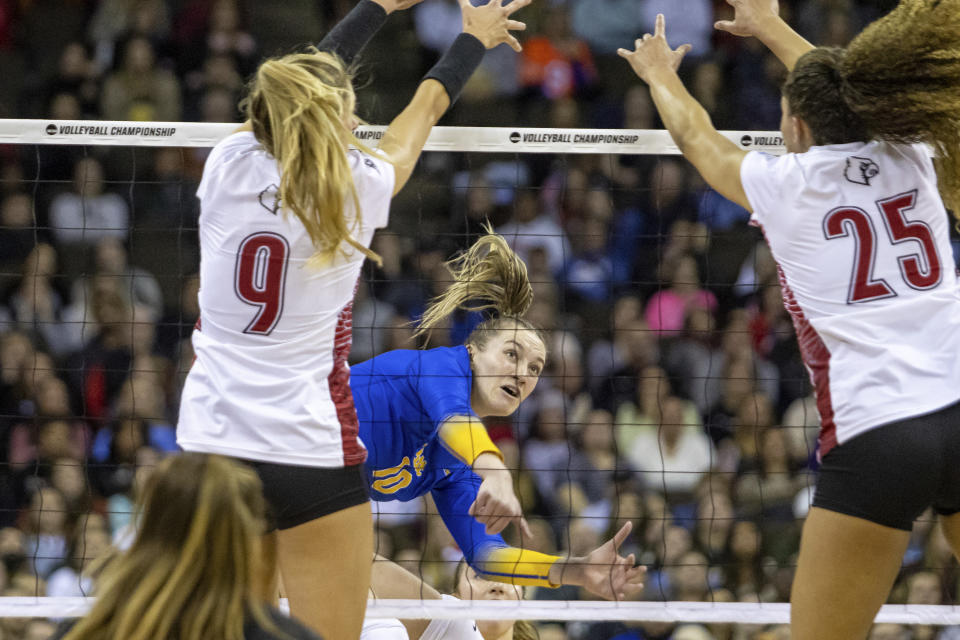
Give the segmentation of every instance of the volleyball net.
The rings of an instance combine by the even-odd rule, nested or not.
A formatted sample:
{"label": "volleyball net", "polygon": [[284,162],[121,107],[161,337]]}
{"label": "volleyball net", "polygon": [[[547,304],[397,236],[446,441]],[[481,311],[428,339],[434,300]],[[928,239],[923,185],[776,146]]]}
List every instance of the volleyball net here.
{"label": "volleyball net", "polygon": [[[782,307],[775,265],[746,212],[709,189],[682,160],[667,131],[435,127],[411,182],[393,202],[390,226],[373,240],[384,266],[364,268],[354,312],[354,363],[394,348],[418,347],[409,325],[450,281],[442,262],[473,243],[489,220],[526,261],[536,298],[527,318],[545,332],[549,359],[538,387],[515,415],[486,425],[516,478],[515,486],[536,537],[526,545],[556,555],[585,555],[629,520],[634,530],[622,549],[650,569],[644,594],[632,602],[598,602],[580,589],[528,587],[521,602],[372,599],[369,617],[553,620],[571,638],[603,638],[602,621],[654,625],[701,624],[706,638],[731,637],[718,624],[755,630],[788,622],[790,588],[802,525],[815,481],[818,418],[789,318]],[[236,124],[0,120],[3,201],[0,205],[0,398],[7,457],[0,479],[0,556],[6,579],[0,600],[0,616],[65,618],[84,613],[92,584],[83,569],[108,546],[130,539],[135,486],[162,455],[174,455],[173,432],[180,389],[192,357],[189,337],[197,318],[198,210],[195,193],[206,155]],[[960,571],[931,513],[918,520],[900,579],[877,621],[906,625],[960,625],[957,590]],[[462,556],[428,498],[406,503],[376,502],[377,551],[443,592],[453,592],[454,569]],[[432,336],[431,346],[460,344],[480,317],[462,312]],[[746,149],[783,152],[776,132],[738,131],[723,134]],[[384,127],[362,127],[357,138],[374,146]],[[511,526],[506,542],[521,545]]]}

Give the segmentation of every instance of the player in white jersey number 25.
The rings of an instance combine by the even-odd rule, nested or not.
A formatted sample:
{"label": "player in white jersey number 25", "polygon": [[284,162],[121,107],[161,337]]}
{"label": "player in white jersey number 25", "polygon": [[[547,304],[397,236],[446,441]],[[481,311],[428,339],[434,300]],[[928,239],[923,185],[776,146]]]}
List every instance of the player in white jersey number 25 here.
{"label": "player in white jersey number 25", "polygon": [[[821,469],[813,504],[804,526],[798,567],[791,595],[792,640],[863,640],[896,578],[914,519],[932,505],[955,552],[960,550],[960,299],[944,201],[960,214],[960,5],[960,0],[902,0],[894,11],[870,25],[845,48],[814,48],[779,18],[777,0],[727,0],[735,9],[734,19],[715,25],[735,35],[759,37],[790,70],[783,92],[781,129],[788,153],[780,157],[742,149],[715,130],[705,110],[686,91],[676,72],[688,46],[674,50],[667,44],[663,16],[658,16],[656,32],[636,41],[634,49],[618,51],[649,86],[661,118],[681,150],[714,189],[752,212],[752,223],[761,228],[777,262],[783,293],[814,388],[821,421],[819,452]],[[939,173],[930,159],[930,147],[938,153]]]}

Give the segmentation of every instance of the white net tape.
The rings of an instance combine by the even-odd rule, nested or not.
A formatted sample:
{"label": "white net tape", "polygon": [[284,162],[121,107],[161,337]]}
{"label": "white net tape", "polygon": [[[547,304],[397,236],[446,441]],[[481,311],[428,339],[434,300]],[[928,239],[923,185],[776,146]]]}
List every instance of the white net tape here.
{"label": "white net tape", "polygon": [[[510,620],[597,621],[641,621],[740,624],[783,624],[789,622],[790,604],[780,603],[639,602],[563,601],[522,601],[390,600],[369,600],[367,618]],[[94,599],[81,597],[46,598],[4,597],[0,599],[0,617],[32,618],[37,617],[64,618],[81,617],[90,607]],[[884,605],[876,618],[877,623],[948,626],[960,624],[960,606],[908,605]]]}
{"label": "white net tape", "polygon": [[[434,127],[425,146],[425,151],[511,153],[610,154],[678,155],[679,151],[666,130],[550,129],[540,128],[451,127]],[[9,119],[0,121],[0,143],[122,146],[211,147],[237,128],[238,124],[208,123],[92,121],[73,121]],[[724,135],[744,148],[778,153],[783,151],[781,134],[775,132],[753,131],[724,131]],[[358,138],[363,141],[376,141],[387,127],[367,126],[358,129]]]}

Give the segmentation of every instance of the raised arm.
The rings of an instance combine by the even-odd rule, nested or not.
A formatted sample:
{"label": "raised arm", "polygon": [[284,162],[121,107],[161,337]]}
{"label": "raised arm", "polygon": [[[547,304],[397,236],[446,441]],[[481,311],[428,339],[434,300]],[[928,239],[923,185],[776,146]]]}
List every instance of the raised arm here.
{"label": "raised arm", "polygon": [[503,0],[492,0],[482,7],[473,7],[468,0],[459,0],[463,18],[463,31],[420,84],[411,102],[391,123],[380,142],[379,148],[394,165],[396,178],[394,194],[400,191],[411,175],[431,129],[456,99],[469,78],[479,65],[486,50],[507,42],[516,52],[521,50],[520,44],[509,31],[525,29],[525,24],[509,18],[514,12],[530,4],[531,0],[514,0],[504,7]]}
{"label": "raised arm", "polygon": [[815,47],[791,28],[779,15],[778,0],[726,0],[735,10],[734,19],[715,22],[715,28],[743,37],[756,37],[778,57],[788,70],[792,70],[799,58]]}
{"label": "raised arm", "polygon": [[666,43],[664,17],[658,14],[655,35],[646,34],[643,39],[637,40],[634,52],[619,48],[618,54],[627,59],[638,76],[650,86],[651,94],[663,122],[683,154],[695,167],[711,187],[728,199],[750,210],[750,205],[744,191],[740,175],[740,167],[746,152],[722,135],[715,129],[707,112],[689,93],[680,80],[676,71],[683,57],[690,47],[686,44],[673,51]]}
{"label": "raised arm", "polygon": [[394,11],[408,8],[417,4],[423,0],[360,0],[348,14],[336,25],[332,28],[318,45],[319,50],[333,52],[349,66],[384,23],[388,15]]}

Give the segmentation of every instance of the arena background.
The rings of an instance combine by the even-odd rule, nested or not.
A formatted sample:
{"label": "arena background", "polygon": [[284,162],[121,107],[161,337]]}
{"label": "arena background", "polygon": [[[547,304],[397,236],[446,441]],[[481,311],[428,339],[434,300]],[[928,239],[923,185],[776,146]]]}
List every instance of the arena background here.
{"label": "arena background", "polygon": [[[540,386],[512,420],[488,424],[513,469],[540,550],[579,554],[593,548],[628,518],[636,525],[627,546],[650,569],[645,601],[786,602],[815,465],[816,409],[769,253],[742,210],[708,189],[684,161],[673,156],[431,153],[392,206],[390,227],[373,242],[384,267],[367,269],[357,295],[353,362],[388,349],[413,347],[411,323],[450,279],[441,262],[474,241],[486,219],[516,247],[528,264],[537,298],[528,318],[547,332],[551,358]],[[4,144],[0,154],[0,596],[74,596],[91,590],[82,568],[130,532],[132,493],[160,457],[176,453],[174,431],[180,387],[192,358],[189,337],[197,318],[197,187],[207,149]],[[0,0],[0,117],[62,120],[239,122],[238,102],[245,79],[262,57],[315,41],[353,5],[350,0]],[[706,0],[538,0],[518,17],[529,24],[519,56],[504,46],[492,51],[442,125],[622,129],[661,129],[647,90],[614,51],[649,30],[658,11],[666,14],[669,41],[694,45],[680,72],[720,130],[776,131],[783,66],[758,43],[713,31],[713,21],[730,15],[725,2]],[[406,104],[420,78],[461,29],[457,0],[426,0],[416,9],[394,15],[362,57],[358,112],[371,123],[384,124]],[[382,505],[377,550],[447,591],[459,552],[427,502]],[[891,603],[955,604],[960,576],[957,564],[929,514],[918,521]],[[894,1],[780,0],[789,23],[816,45],[843,45]],[[541,638],[782,638],[784,628],[744,624],[682,629],[663,623],[540,623]],[[46,639],[53,627],[44,620],[2,618],[0,638]],[[876,628],[874,638],[960,638],[960,628]],[[465,313],[430,344],[458,344],[478,319]],[[671,459],[684,473],[663,473],[657,430],[671,431]],[[583,594],[566,588],[527,590],[530,599],[578,600]],[[76,220],[87,220],[85,233],[69,230]]]}

